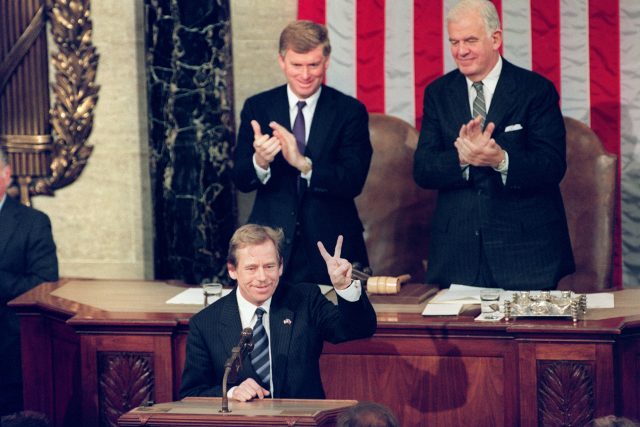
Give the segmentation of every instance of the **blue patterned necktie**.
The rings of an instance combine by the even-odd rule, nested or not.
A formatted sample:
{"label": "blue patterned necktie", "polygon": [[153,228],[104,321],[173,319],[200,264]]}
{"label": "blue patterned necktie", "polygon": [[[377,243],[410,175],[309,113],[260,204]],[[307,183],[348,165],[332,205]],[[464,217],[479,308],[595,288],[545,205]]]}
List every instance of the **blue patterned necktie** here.
{"label": "blue patterned necktie", "polygon": [[301,110],[307,105],[305,101],[298,101],[297,103],[298,111],[293,125],[292,132],[296,139],[297,145],[300,153],[304,155],[306,147],[305,138],[306,131],[305,122],[304,116]]}
{"label": "blue patterned necktie", "polygon": [[255,314],[258,317],[253,329],[253,342],[254,346],[251,355],[251,360],[254,370],[262,380],[263,384],[268,385],[270,381],[270,370],[269,347],[269,340],[262,321],[265,310],[261,308],[257,308]]}

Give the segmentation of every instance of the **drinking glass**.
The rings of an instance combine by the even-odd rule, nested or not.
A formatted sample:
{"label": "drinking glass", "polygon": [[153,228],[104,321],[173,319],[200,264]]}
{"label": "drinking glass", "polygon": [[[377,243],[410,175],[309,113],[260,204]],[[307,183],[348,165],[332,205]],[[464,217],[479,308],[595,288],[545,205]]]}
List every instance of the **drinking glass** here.
{"label": "drinking glass", "polygon": [[204,305],[205,307],[214,302],[221,297],[222,291],[222,284],[218,283],[203,283],[202,286],[204,297]]}
{"label": "drinking glass", "polygon": [[496,289],[480,289],[481,310],[482,318],[491,320],[500,318],[499,302],[500,296],[500,290]]}

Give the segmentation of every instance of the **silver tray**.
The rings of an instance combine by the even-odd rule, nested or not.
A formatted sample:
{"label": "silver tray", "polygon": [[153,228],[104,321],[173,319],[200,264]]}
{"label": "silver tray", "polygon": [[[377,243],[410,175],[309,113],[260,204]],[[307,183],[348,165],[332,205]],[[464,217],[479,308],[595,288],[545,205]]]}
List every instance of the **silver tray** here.
{"label": "silver tray", "polygon": [[512,318],[522,317],[543,318],[559,317],[562,318],[570,318],[574,321],[584,318],[586,311],[586,294],[576,294],[571,291],[516,291],[504,296],[503,309],[506,321]]}

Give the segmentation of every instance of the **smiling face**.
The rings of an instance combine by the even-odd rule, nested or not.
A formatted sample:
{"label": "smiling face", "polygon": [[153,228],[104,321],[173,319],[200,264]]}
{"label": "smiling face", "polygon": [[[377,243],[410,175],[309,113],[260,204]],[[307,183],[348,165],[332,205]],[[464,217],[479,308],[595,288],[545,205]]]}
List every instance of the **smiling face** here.
{"label": "smiling face", "polygon": [[479,11],[475,10],[468,10],[448,22],[448,29],[451,53],[461,73],[474,82],[483,80],[497,63],[499,56],[499,49],[502,43],[502,31],[498,29],[489,34]]}
{"label": "smiling face", "polygon": [[300,99],[305,99],[314,94],[320,87],[324,79],[329,63],[329,57],[323,54],[323,46],[320,45],[315,48],[305,53],[298,53],[288,48],[284,55],[278,55],[279,64],[293,93]]}
{"label": "smiling face", "polygon": [[275,245],[273,241],[267,240],[262,243],[254,245],[248,245],[237,249],[235,254],[236,258],[236,266],[229,262],[227,265],[229,273],[232,279],[236,280],[238,284],[238,290],[245,299],[256,306],[260,306],[274,294],[283,270],[282,264]]}

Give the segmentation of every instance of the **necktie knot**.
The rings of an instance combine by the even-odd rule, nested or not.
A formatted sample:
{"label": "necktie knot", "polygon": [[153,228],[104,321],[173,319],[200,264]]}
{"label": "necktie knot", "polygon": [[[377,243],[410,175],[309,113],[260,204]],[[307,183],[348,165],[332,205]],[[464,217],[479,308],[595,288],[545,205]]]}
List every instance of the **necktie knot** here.
{"label": "necktie knot", "polygon": [[297,105],[298,109],[301,110],[307,105],[306,101],[298,101],[296,105]]}
{"label": "necktie knot", "polygon": [[474,82],[472,85],[478,94],[483,93],[483,82],[481,81],[477,82]]}
{"label": "necktie knot", "polygon": [[262,308],[257,308],[255,312],[255,314],[257,318],[257,322],[261,322],[260,323],[262,322],[263,315],[267,312]]}

